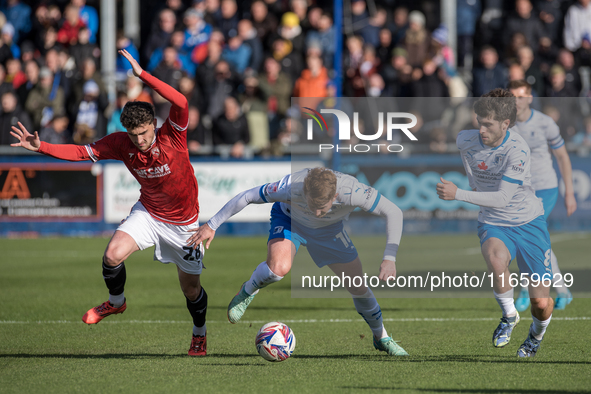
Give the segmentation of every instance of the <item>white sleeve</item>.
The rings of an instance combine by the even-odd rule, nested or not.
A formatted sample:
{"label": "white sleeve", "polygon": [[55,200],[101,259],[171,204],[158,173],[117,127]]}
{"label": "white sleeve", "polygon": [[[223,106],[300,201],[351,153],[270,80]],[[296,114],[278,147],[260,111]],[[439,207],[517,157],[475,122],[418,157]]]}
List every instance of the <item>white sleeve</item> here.
{"label": "white sleeve", "polygon": [[502,180],[500,183],[498,191],[492,192],[479,192],[463,190],[458,188],[454,199],[470,203],[483,207],[496,208],[504,208],[514,195],[518,188],[519,184]]}
{"label": "white sleeve", "polygon": [[401,238],[403,225],[403,214],[400,208],[386,198],[378,194],[377,200],[378,198],[377,204],[372,212],[386,217],[386,226],[387,242],[383,258],[385,260],[396,261],[396,256]]}
{"label": "white sleeve", "polygon": [[262,197],[261,191],[266,185],[258,186],[252,189],[240,193],[233,198],[207,222],[208,226],[215,231],[222,224],[231,217],[238,213],[248,205],[252,203],[257,204],[262,204],[266,202]]}

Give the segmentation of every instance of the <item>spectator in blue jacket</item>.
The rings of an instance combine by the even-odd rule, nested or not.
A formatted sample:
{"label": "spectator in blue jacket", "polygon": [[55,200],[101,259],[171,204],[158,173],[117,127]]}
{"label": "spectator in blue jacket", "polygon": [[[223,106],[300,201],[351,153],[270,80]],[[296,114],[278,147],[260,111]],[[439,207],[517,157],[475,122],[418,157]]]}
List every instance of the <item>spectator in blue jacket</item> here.
{"label": "spectator in blue jacket", "polygon": [[226,60],[233,68],[237,72],[241,74],[245,71],[249,64],[250,59],[252,54],[252,51],[250,47],[244,44],[242,38],[238,35],[229,38],[227,46],[223,48],[222,55],[222,59]]}
{"label": "spectator in blue jacket", "polygon": [[80,8],[80,17],[84,22],[90,31],[91,33],[90,37],[89,42],[93,44],[96,43],[96,36],[98,32],[99,24],[99,18],[96,9],[90,6],[86,5],[86,0],[71,0],[71,3],[76,6]]}
{"label": "spectator in blue jacket", "polygon": [[457,42],[458,64],[459,67],[464,67],[466,56],[473,56],[473,41],[477,23],[481,13],[481,4],[480,0],[457,0]]}
{"label": "spectator in blue jacket", "polygon": [[27,5],[19,1],[21,0],[0,0],[0,12],[4,13],[7,20],[14,26],[15,32],[13,38],[15,43],[19,44],[21,39],[22,39],[30,32],[32,24],[31,21],[31,8]]}
{"label": "spectator in blue jacket", "polygon": [[505,88],[507,81],[507,73],[505,67],[499,63],[497,51],[491,46],[484,46],[481,51],[480,58],[481,62],[481,66],[473,68],[473,93],[474,97],[479,97],[483,94],[495,88]]}

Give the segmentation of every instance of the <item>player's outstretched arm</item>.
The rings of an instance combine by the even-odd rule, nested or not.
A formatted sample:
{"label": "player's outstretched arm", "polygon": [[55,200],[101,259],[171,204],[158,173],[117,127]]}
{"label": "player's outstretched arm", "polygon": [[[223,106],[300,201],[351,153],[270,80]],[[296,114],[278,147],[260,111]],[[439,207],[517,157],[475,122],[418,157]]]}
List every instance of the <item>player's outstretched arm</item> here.
{"label": "player's outstretched arm", "polygon": [[[188,110],[188,102],[184,95],[164,82],[156,78],[150,74],[144,71],[137,61],[129,52],[123,49],[118,52],[127,59],[132,67],[133,73],[154,90],[168,101],[175,107]],[[188,111],[187,113],[187,120],[188,118]]]}
{"label": "player's outstretched arm", "polygon": [[571,216],[575,212],[577,208],[577,203],[575,198],[573,185],[572,178],[572,165],[567,151],[564,145],[557,149],[552,149],[552,151],[557,160],[557,163],[562,177],[564,181],[565,189],[565,193],[564,198],[565,202],[565,206],[567,210],[567,216]]}
{"label": "player's outstretched arm", "polygon": [[208,249],[212,239],[215,235],[215,231],[219,228],[220,225],[239,212],[251,203],[260,204],[267,202],[262,199],[260,189],[266,185],[262,185],[240,193],[234,197],[221,209],[204,225],[196,229],[192,229],[188,231],[195,232],[189,238],[187,242],[188,245],[196,248],[199,243],[207,239],[208,241],[205,247]]}
{"label": "player's outstretched arm", "polygon": [[16,147],[22,147],[28,150],[36,152],[39,150],[41,143],[37,130],[33,134],[29,133],[25,126],[20,122],[18,122],[18,129],[16,126],[12,126],[12,131],[11,129],[10,134],[19,140],[19,142],[11,144],[11,146]]}

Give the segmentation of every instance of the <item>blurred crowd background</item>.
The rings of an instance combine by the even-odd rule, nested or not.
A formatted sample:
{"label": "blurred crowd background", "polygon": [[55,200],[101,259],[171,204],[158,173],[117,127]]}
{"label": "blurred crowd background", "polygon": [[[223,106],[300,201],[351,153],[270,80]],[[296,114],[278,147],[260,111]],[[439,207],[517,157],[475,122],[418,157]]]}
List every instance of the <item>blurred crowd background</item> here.
{"label": "blurred crowd background", "polygon": [[[147,71],[185,94],[190,104],[188,142],[190,154],[243,158],[289,155],[291,142],[299,140],[293,120],[301,117],[300,110],[291,106],[290,97],[317,97],[316,106],[336,106],[334,97],[396,97],[398,102],[419,97],[442,97],[447,99],[422,101],[432,110],[433,119],[421,119],[414,131],[420,137],[412,152],[449,152],[459,128],[472,124],[466,100],[453,101],[457,98],[477,97],[495,87],[506,87],[510,80],[525,79],[532,85],[536,107],[553,117],[561,127],[561,132],[571,148],[583,154],[591,148],[591,118],[588,106],[591,96],[589,87],[591,59],[591,0],[457,0],[456,15],[457,51],[449,47],[449,30],[441,21],[441,2],[433,0],[344,0],[342,81],[335,80],[336,35],[332,1],[296,0],[150,0],[141,2],[141,35],[135,41],[121,32],[117,35],[117,49],[127,49]],[[131,75],[129,64],[119,55],[117,59],[117,98],[109,100],[100,68],[99,1],[74,0],[38,1],[0,0],[0,146],[14,142],[8,130],[20,120],[30,130],[39,130],[41,139],[53,143],[87,144],[113,132],[125,130],[118,120],[123,107],[129,99],[153,102],[160,123],[168,116],[169,104]]]}

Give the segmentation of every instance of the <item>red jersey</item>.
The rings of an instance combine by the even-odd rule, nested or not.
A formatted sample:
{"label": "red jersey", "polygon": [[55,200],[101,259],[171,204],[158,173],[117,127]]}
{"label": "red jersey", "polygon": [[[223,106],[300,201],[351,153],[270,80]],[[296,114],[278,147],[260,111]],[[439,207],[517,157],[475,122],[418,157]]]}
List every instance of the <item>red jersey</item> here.
{"label": "red jersey", "polygon": [[149,213],[157,220],[177,225],[185,225],[193,223],[198,219],[199,208],[198,201],[198,185],[189,158],[186,132],[188,124],[188,104],[186,98],[173,88],[144,71],[139,78],[173,104],[169,116],[161,127],[156,130],[154,140],[150,148],[143,152],[138,149],[125,132],[119,132],[108,135],[92,144],[84,146],[68,145],[55,145],[41,142],[39,152],[61,159],[75,161],[90,160],[94,162],[106,159],[121,160],[141,185],[140,200]]}

